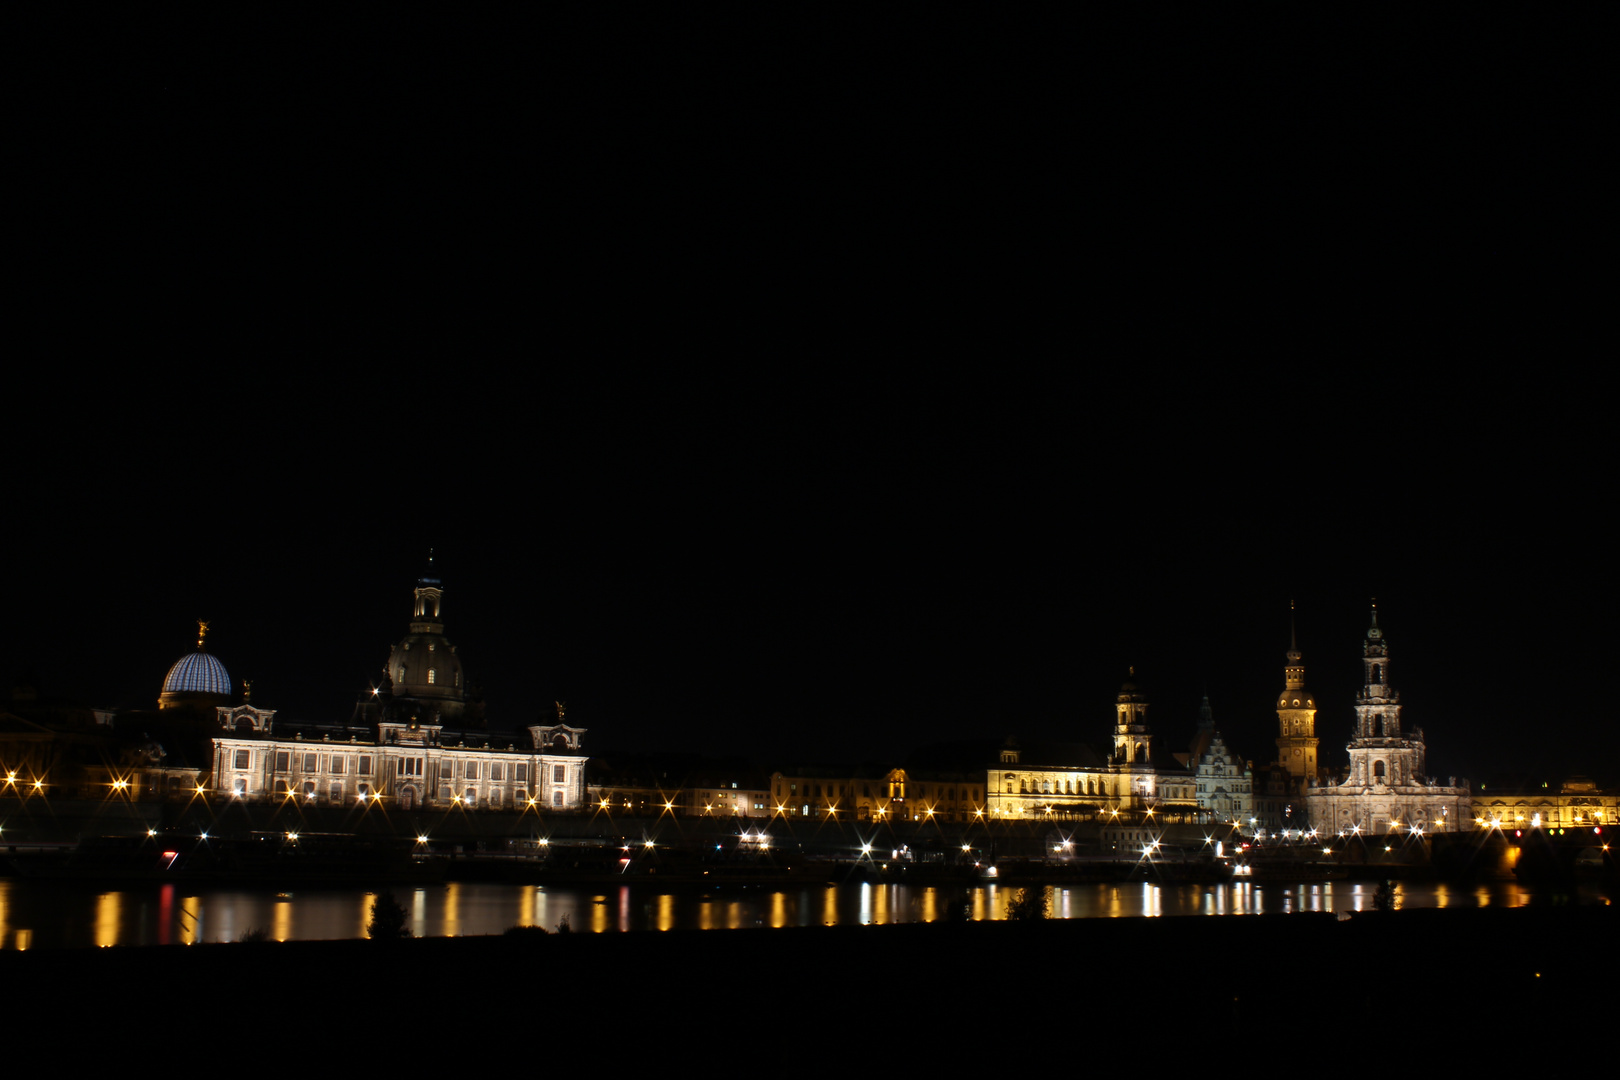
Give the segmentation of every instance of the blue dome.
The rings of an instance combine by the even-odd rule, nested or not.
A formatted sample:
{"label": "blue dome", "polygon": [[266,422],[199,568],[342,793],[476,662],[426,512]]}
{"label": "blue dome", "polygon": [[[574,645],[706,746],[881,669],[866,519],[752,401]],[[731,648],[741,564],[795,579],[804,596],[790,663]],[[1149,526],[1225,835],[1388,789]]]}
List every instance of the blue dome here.
{"label": "blue dome", "polygon": [[202,693],[231,695],[231,682],[225,667],[218,659],[200,650],[183,656],[170,670],[163,684],[163,693]]}

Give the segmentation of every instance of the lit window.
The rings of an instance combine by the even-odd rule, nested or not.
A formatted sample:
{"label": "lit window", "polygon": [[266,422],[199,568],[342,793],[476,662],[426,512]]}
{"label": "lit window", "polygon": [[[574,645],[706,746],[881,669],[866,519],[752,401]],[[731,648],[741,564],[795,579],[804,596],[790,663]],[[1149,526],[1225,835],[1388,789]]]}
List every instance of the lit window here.
{"label": "lit window", "polygon": [[428,683],[433,685],[436,681],[436,670],[431,668],[428,671]]}

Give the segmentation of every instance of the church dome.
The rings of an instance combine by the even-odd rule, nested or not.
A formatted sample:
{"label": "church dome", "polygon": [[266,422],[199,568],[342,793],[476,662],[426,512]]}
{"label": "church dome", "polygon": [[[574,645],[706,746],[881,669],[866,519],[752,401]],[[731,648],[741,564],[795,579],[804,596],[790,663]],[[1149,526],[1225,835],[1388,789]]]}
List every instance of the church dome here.
{"label": "church dome", "polygon": [[206,708],[228,704],[231,696],[231,680],[222,662],[207,652],[204,645],[208,624],[200,619],[197,649],[180,658],[170,669],[165,679],[159,699],[159,708]]}
{"label": "church dome", "polygon": [[465,706],[464,672],[456,649],[444,635],[441,614],[442,589],[440,579],[434,576],[418,578],[410,633],[391,650],[385,671],[391,694],[396,701],[408,699],[446,719],[460,718]]}
{"label": "church dome", "polygon": [[230,678],[222,662],[207,652],[199,650],[183,657],[172,666],[163,684],[163,693],[200,693],[229,695],[231,691]]}

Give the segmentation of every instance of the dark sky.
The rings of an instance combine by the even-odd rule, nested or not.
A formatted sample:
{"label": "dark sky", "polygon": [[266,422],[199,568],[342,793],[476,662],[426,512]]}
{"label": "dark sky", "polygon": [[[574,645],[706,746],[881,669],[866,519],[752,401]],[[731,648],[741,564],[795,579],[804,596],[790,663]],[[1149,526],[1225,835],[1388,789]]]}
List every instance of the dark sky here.
{"label": "dark sky", "polygon": [[300,719],[342,718],[406,628],[411,584],[430,545],[441,554],[448,629],[499,726],[532,722],[562,696],[598,751],[678,747],[770,757],[893,757],[928,740],[986,735],[1102,741],[1126,665],[1141,671],[1166,740],[1188,740],[1201,693],[1246,757],[1270,750],[1292,596],[1329,765],[1347,736],[1369,598],[1378,596],[1409,721],[1425,727],[1436,773],[1576,768],[1612,778],[1618,742],[1603,706],[1612,671],[1612,412],[1600,376],[1613,354],[1612,304],[1592,267],[1611,227],[1596,210],[1610,137],[1593,37],[1570,16],[1420,23],[1153,22],[1132,27],[979,24],[919,7],[912,17],[838,25],[466,23],[443,17],[41,26],[26,103],[19,246],[28,253],[4,406],[10,477],[4,532],[10,587],[3,661],[35,671],[47,690],[101,705],[148,705],[202,615],[230,672]]}

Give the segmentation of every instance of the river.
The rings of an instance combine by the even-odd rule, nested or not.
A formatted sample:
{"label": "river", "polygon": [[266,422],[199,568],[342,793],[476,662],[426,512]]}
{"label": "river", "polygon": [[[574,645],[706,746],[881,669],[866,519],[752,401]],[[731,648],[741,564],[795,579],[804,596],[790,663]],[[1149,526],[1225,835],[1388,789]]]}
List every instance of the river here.
{"label": "river", "polygon": [[[595,932],[905,923],[950,918],[1003,919],[1019,886],[987,884],[969,887],[855,883],[833,886],[660,887],[642,883],[590,888],[454,883],[396,889],[393,896],[405,909],[408,929],[416,936],[490,935],[518,925],[554,928],[565,922],[572,931]],[[235,941],[254,930],[280,941],[364,937],[374,893],[357,889],[303,889],[286,892],[199,888],[168,884],[112,891],[0,878],[0,949]],[[1219,884],[1096,884],[1045,886],[1053,918],[1216,915],[1362,910],[1372,908],[1375,884],[1360,882],[1234,882]],[[1397,884],[1397,903],[1403,907],[1524,906],[1536,895],[1518,883],[1500,882],[1465,889],[1434,883]],[[1597,888],[1585,887],[1570,899],[1578,903],[1604,902]]]}

